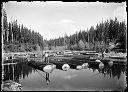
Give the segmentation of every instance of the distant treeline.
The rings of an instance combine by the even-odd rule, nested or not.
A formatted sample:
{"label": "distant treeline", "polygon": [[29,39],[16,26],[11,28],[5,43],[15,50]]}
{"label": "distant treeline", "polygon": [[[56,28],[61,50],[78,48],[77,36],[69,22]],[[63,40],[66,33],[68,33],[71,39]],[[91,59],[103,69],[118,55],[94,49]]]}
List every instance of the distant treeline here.
{"label": "distant treeline", "polygon": [[18,20],[14,20],[10,22],[7,22],[7,16],[5,10],[3,10],[3,27],[2,31],[3,41],[4,47],[3,47],[5,51],[17,52],[20,51],[18,52],[25,51],[33,51],[43,49],[44,46],[43,41],[43,36],[42,36],[38,33],[30,29],[29,29],[22,24],[23,25],[18,24],[17,21]]}
{"label": "distant treeline", "polygon": [[90,29],[81,30],[72,35],[68,36],[67,37],[66,33],[64,37],[60,37],[57,39],[44,40],[42,36],[38,33],[33,30],[29,29],[22,24],[23,25],[18,24],[16,19],[10,22],[7,22],[7,16],[5,10],[3,10],[3,26],[2,33],[4,46],[4,50],[7,51],[15,52],[28,51],[43,50],[45,46],[48,46],[49,48],[50,49],[61,46],[65,46],[65,49],[76,50],[92,50],[101,51],[103,48],[106,49],[111,41],[113,43],[121,42],[122,46],[122,50],[123,48],[125,53],[126,47],[126,42],[127,30],[126,26],[125,21],[120,22],[116,19],[118,18],[108,20],[100,23],[95,26],[97,27],[91,26]]}
{"label": "distant treeline", "polygon": [[64,37],[60,37],[57,39],[51,39],[47,42],[49,46],[50,49],[53,46],[65,46],[68,48],[66,49],[77,50],[83,50],[87,49],[92,50],[99,50],[97,51],[101,50],[102,46],[104,46],[104,48],[107,48],[110,42],[117,44],[115,43],[120,42],[122,42],[120,43],[124,46],[122,46],[125,51],[126,47],[126,26],[125,21],[119,22],[116,17],[113,21],[113,19],[109,19],[109,20],[103,22],[103,20],[101,23],[97,24],[95,28],[92,25],[90,29],[84,30],[80,30],[80,31],[75,33],[75,34],[68,36],[67,37],[66,33]]}

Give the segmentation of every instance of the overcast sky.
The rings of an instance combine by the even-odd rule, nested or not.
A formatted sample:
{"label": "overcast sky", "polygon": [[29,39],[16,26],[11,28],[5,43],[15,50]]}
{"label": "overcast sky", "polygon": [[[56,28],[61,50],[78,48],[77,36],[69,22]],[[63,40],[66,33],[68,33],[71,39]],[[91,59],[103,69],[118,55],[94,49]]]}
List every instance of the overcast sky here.
{"label": "overcast sky", "polygon": [[17,2],[11,1],[13,2],[4,3],[4,7],[6,11],[8,20],[9,21],[16,19],[17,19],[19,24],[22,24],[29,28],[34,30],[35,31],[40,33],[45,39],[56,38],[64,36],[65,32],[68,35],[74,34],[77,31],[89,28],[92,26],[96,26],[96,24],[111,18],[113,18],[116,16],[119,21],[123,21],[127,19],[126,7],[126,3],[108,3],[94,2],[96,3],[86,2],[61,2],[57,1],[47,2]]}

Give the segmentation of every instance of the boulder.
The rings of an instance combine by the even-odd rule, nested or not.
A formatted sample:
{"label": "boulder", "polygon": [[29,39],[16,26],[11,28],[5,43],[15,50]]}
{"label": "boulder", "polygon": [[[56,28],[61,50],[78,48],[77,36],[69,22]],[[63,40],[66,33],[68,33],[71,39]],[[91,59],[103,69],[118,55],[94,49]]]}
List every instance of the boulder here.
{"label": "boulder", "polygon": [[77,70],[81,70],[82,68],[83,67],[79,65],[77,66],[76,67]]}
{"label": "boulder", "polygon": [[70,66],[68,64],[64,64],[62,67],[63,70],[66,71],[70,69]]}
{"label": "boulder", "polygon": [[50,73],[54,70],[55,66],[51,65],[46,65],[43,69],[45,72]]}

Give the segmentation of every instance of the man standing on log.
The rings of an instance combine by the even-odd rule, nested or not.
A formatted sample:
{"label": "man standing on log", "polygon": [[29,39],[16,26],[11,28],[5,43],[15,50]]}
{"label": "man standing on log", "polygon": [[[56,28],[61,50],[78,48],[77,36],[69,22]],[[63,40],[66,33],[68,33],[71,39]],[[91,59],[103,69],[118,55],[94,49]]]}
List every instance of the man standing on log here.
{"label": "man standing on log", "polygon": [[49,63],[48,58],[48,53],[46,51],[45,56],[45,62],[48,63]]}

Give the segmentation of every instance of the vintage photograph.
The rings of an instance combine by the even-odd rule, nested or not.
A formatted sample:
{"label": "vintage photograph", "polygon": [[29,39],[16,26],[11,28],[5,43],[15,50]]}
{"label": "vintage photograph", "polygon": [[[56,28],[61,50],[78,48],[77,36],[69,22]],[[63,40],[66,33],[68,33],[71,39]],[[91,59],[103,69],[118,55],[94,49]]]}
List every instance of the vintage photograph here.
{"label": "vintage photograph", "polygon": [[1,84],[1,91],[120,91],[122,92],[126,90],[127,86],[126,74],[127,64],[127,19],[126,2],[108,2],[73,2],[51,1],[20,1],[22,2],[14,1],[9,1],[7,2],[2,2],[1,7],[1,41],[2,57],[1,62],[2,66],[1,77],[2,75]]}

